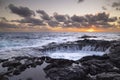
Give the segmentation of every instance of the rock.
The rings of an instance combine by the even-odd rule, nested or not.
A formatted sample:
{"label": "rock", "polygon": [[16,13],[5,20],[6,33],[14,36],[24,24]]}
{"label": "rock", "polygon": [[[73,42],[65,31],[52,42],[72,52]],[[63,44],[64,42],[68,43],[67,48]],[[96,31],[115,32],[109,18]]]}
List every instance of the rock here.
{"label": "rock", "polygon": [[79,38],[96,38],[98,37],[94,36],[83,35],[83,36]]}
{"label": "rock", "polygon": [[9,60],[7,59],[0,59],[0,63],[1,63]]}
{"label": "rock", "polygon": [[0,80],[9,80],[7,77],[1,76],[0,75]]}
{"label": "rock", "polygon": [[25,64],[23,64],[17,67],[21,72],[28,68],[29,67]]}
{"label": "rock", "polygon": [[43,61],[45,61],[46,57],[47,56],[44,56],[39,58]]}
{"label": "rock", "polygon": [[28,78],[25,80],[34,80],[32,78]]}
{"label": "rock", "polygon": [[37,65],[39,65],[43,64],[43,61],[42,60],[39,60],[35,61],[36,66]]}
{"label": "rock", "polygon": [[14,67],[10,66],[9,66],[7,70],[10,71],[10,70],[14,70]]}
{"label": "rock", "polygon": [[47,65],[44,69],[44,70],[48,70],[52,68],[59,68],[71,66],[74,62],[75,61],[64,59],[55,59],[49,58],[49,61],[47,58],[46,63],[50,63],[50,65]]}
{"label": "rock", "polygon": [[57,66],[55,67],[61,67],[73,65],[71,64],[75,62],[74,61],[65,59],[54,59],[50,58],[46,60],[46,63],[51,63],[55,65]]}
{"label": "rock", "polygon": [[111,58],[110,59],[113,63],[113,64],[117,65],[115,66],[120,68],[120,43],[118,43],[113,45],[112,45],[110,49],[110,53],[107,55]]}
{"label": "rock", "polygon": [[119,69],[115,69],[115,66],[108,60],[102,60],[93,59],[89,60],[81,62],[81,65],[87,68],[87,72],[92,75],[94,75],[105,72],[119,72],[120,70]]}
{"label": "rock", "polygon": [[21,63],[19,61],[15,60],[13,61],[9,61],[3,62],[2,66],[5,67],[11,67],[9,66],[15,67],[21,65]]}
{"label": "rock", "polygon": [[16,57],[13,57],[13,59],[21,61],[19,60],[28,59],[31,57],[25,56],[20,56]]}
{"label": "rock", "polygon": [[13,71],[9,71],[5,72],[1,72],[0,75],[0,80],[9,80],[6,75],[8,75]]}
{"label": "rock", "polygon": [[92,55],[94,56],[86,56],[82,58],[79,60],[77,61],[82,62],[92,60],[108,60],[109,58],[110,57],[106,55],[102,56]]}
{"label": "rock", "polygon": [[52,57],[47,57],[46,55],[45,60],[45,62],[48,63],[53,63],[54,59],[50,58]]}
{"label": "rock", "polygon": [[32,66],[30,67],[34,67],[34,68],[38,65],[34,63],[30,65]]}
{"label": "rock", "polygon": [[13,75],[18,75],[22,72],[18,69],[17,69],[13,71]]}
{"label": "rock", "polygon": [[52,80],[85,80],[86,76],[86,72],[85,72],[83,67],[78,66],[72,67],[74,66],[70,66],[68,67],[62,67],[60,68],[52,67],[49,69],[45,70],[45,71],[47,75],[47,77],[48,77]]}
{"label": "rock", "polygon": [[26,60],[25,63],[26,66],[31,66],[33,63],[33,61],[31,60]]}
{"label": "rock", "polygon": [[97,74],[96,76],[96,80],[120,80],[120,74],[116,73],[100,73],[102,74]]}
{"label": "rock", "polygon": [[49,69],[57,67],[57,65],[53,63],[49,65],[48,65],[43,69],[45,70],[49,70]]}

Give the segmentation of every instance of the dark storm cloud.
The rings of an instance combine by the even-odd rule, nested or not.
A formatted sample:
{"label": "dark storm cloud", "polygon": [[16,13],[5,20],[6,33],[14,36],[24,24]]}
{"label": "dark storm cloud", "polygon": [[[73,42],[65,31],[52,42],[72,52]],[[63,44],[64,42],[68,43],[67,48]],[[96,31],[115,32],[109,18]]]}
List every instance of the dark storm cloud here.
{"label": "dark storm cloud", "polygon": [[110,15],[104,12],[96,14],[96,15],[89,14],[84,16],[80,16],[74,15],[70,17],[69,15],[63,15],[56,13],[53,14],[53,16],[49,16],[44,10],[37,10],[36,12],[41,15],[40,16],[41,19],[38,19],[31,17],[33,14],[29,15],[29,17],[24,17],[24,19],[18,20],[12,20],[12,22],[27,23],[29,23],[30,27],[31,25],[34,26],[38,25],[40,26],[47,25],[51,27],[56,27],[60,26],[64,28],[65,27],[89,27],[94,25],[94,26],[98,27],[102,27],[107,28],[107,27],[111,27],[113,26],[108,23],[117,21],[117,17],[110,17]]}
{"label": "dark storm cloud", "polygon": [[72,25],[72,26],[77,27],[81,27],[81,23],[77,22],[73,22]]}
{"label": "dark storm cloud", "polygon": [[110,17],[108,21],[110,22],[114,22],[118,20],[117,17],[111,17],[111,19]]}
{"label": "dark storm cloud", "polygon": [[89,14],[84,16],[80,16],[74,15],[72,17],[68,16],[67,17],[66,19],[65,15],[61,15],[55,14],[53,16],[54,19],[55,17],[56,21],[52,21],[52,20],[48,22],[48,25],[52,27],[58,26],[65,27],[89,27],[93,25],[97,27],[102,27],[106,28],[111,27],[113,26],[108,23],[117,21],[117,17],[110,17],[108,13],[107,15],[104,11],[103,13],[99,13],[95,15]]}
{"label": "dark storm cloud", "polygon": [[[20,6],[21,7],[17,7],[12,4],[11,3],[8,7],[10,8],[11,12],[16,14],[22,17],[24,17],[24,19],[18,20],[11,20],[11,22],[15,22],[24,23],[29,23],[30,26],[34,26],[38,25],[42,26],[40,25],[45,25],[43,20],[48,19],[46,16],[50,16],[45,13],[41,11],[41,14],[44,16],[40,16],[45,19],[42,20],[31,17],[34,16],[35,16],[35,15],[34,11],[30,10],[29,8]],[[40,11],[37,11],[37,13],[40,13]]]}
{"label": "dark storm cloud", "polygon": [[104,13],[99,13],[95,15],[90,14],[83,16],[81,16],[73,15],[70,19],[68,23],[67,21],[65,22],[64,23],[65,26],[69,26],[70,28],[70,26],[75,27],[89,27],[87,26],[97,25],[99,28],[99,26],[102,27],[100,26],[108,25],[108,21],[109,22],[117,21],[116,20],[115,16],[114,18],[109,18],[109,14],[107,14],[103,12]]}
{"label": "dark storm cloud", "polygon": [[0,17],[0,29],[11,28],[18,28],[18,25],[14,24],[10,24],[9,22],[11,22],[4,17]]}
{"label": "dark storm cloud", "polygon": [[99,13],[96,15],[86,15],[86,18],[89,26],[94,25],[98,27],[105,27],[103,28],[107,27],[111,27],[112,26],[108,23],[110,22],[114,22],[118,19],[115,17],[110,18],[108,13],[107,15],[104,11],[103,13]]}
{"label": "dark storm cloud", "polygon": [[61,26],[66,27],[73,27],[72,24],[73,23],[65,23]]}
{"label": "dark storm cloud", "polygon": [[28,23],[33,26],[40,25],[41,26],[42,25],[46,25],[42,22],[44,21],[39,19],[34,18],[30,18],[29,17],[19,20],[13,20],[10,22],[15,22],[24,23]]}
{"label": "dark storm cloud", "polygon": [[112,7],[120,7],[120,1],[118,2],[113,2]]}
{"label": "dark storm cloud", "polygon": [[83,22],[87,20],[83,17],[85,16],[78,16],[74,15],[71,17],[72,21],[77,22]]}
{"label": "dark storm cloud", "polygon": [[65,15],[59,15],[58,13],[54,13],[54,16],[53,16],[57,21],[62,22],[66,21],[67,20],[67,16]]}
{"label": "dark storm cloud", "polygon": [[43,10],[37,10],[36,12],[40,14],[42,19],[45,20],[50,20],[50,18],[48,14]]}
{"label": "dark storm cloud", "polygon": [[14,24],[10,24],[5,22],[0,22],[0,28],[17,28],[18,26]]}
{"label": "dark storm cloud", "polygon": [[109,22],[109,14],[106,14],[104,11],[103,13],[99,13],[96,15],[85,15],[85,17],[88,23],[91,24],[95,24],[105,22],[107,22],[105,23]]}
{"label": "dark storm cloud", "polygon": [[22,17],[28,17],[35,16],[35,15],[34,11],[33,11],[26,7],[21,7],[23,6],[18,7],[12,4],[11,4],[8,6],[12,13],[16,14]]}
{"label": "dark storm cloud", "polygon": [[106,10],[108,9],[104,6],[102,6],[103,11],[104,10]]}
{"label": "dark storm cloud", "polygon": [[[108,13],[107,15],[104,11],[103,13],[99,13],[95,15],[90,14],[83,16],[79,16],[73,15],[71,18],[72,21],[71,26],[76,27],[86,27],[94,25],[97,27],[111,27],[111,24],[110,26],[109,22],[113,22],[117,21],[117,17],[112,17],[110,18]],[[69,25],[71,23],[65,23],[65,25]]]}
{"label": "dark storm cloud", "polygon": [[73,21],[69,18],[69,20],[65,21],[64,24],[61,25],[64,27],[74,27],[72,25]]}
{"label": "dark storm cloud", "polygon": [[120,11],[120,1],[116,2],[114,2],[113,1],[112,6],[115,10]]}
{"label": "dark storm cloud", "polygon": [[52,27],[57,27],[60,23],[59,22],[50,20],[49,22],[48,20],[48,25]]}
{"label": "dark storm cloud", "polygon": [[117,11],[120,11],[120,8],[116,8]]}
{"label": "dark storm cloud", "polygon": [[78,0],[79,3],[85,1],[83,0]]}

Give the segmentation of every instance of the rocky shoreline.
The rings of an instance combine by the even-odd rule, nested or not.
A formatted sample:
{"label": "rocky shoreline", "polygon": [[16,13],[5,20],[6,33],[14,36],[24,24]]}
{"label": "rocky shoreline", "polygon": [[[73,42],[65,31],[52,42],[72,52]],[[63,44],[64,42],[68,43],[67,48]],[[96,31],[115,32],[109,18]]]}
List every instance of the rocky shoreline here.
{"label": "rocky shoreline", "polygon": [[[19,75],[27,69],[31,68],[35,68],[44,64],[44,63],[48,64],[43,68],[44,73],[45,71],[46,76],[46,80],[48,80],[47,78],[49,78],[51,80],[120,80],[120,42],[118,41],[112,41],[116,43],[112,44],[110,44],[106,42],[106,44],[105,43],[101,44],[100,42],[99,46],[105,46],[105,48],[108,48],[108,45],[105,45],[107,44],[111,45],[108,53],[103,55],[104,56],[95,56],[97,55],[86,56],[76,61],[64,59],[54,59],[46,56],[42,57],[30,57],[26,56],[22,57],[15,57],[8,59],[0,59],[0,63],[1,69],[5,69],[4,71],[0,73],[0,80],[9,80],[9,77],[15,76]],[[28,78],[25,80],[34,80],[34,78]],[[93,42],[95,41],[88,42],[91,44],[95,43]],[[23,79],[18,79],[21,80]],[[77,42],[79,42],[78,40]],[[52,44],[51,46],[53,46]]]}
{"label": "rocky shoreline", "polygon": [[79,40],[71,42],[70,41],[63,43],[58,44],[54,42],[51,43],[45,46],[42,46],[42,48],[33,48],[35,49],[42,52],[43,53],[55,51],[60,50],[58,51],[62,50],[66,51],[67,50],[74,50],[72,51],[77,50],[86,50],[83,48],[90,47],[92,48],[88,49],[88,51],[105,51],[112,45],[110,44],[116,43],[116,41],[112,41],[98,40],[93,40],[85,39],[83,40]]}

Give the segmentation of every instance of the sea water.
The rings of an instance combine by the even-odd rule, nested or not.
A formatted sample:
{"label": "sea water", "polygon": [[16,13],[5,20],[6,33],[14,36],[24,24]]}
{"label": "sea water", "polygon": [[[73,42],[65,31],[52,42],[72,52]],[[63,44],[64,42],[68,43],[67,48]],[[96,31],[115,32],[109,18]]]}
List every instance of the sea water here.
{"label": "sea water", "polygon": [[[71,41],[83,40],[83,38],[80,38],[85,35],[90,36],[95,36],[97,37],[92,37],[87,39],[101,40],[105,40],[109,41],[114,40],[120,40],[120,33],[89,33],[73,32],[7,32],[5,33],[0,33],[0,58],[8,58],[16,56],[28,56],[26,55],[33,56],[41,56],[41,53],[38,51],[33,50],[30,48],[38,48],[36,47],[41,48],[39,47],[44,46],[50,43],[54,42],[59,44],[60,43]],[[49,52],[48,56],[55,58],[60,58],[71,59],[75,60],[82,57],[87,55],[91,55],[95,54],[100,55],[104,53],[102,52],[95,52],[89,51],[85,52],[87,51],[74,52],[70,53],[66,52],[62,52],[62,53],[58,51],[58,52],[51,53],[51,56]]]}

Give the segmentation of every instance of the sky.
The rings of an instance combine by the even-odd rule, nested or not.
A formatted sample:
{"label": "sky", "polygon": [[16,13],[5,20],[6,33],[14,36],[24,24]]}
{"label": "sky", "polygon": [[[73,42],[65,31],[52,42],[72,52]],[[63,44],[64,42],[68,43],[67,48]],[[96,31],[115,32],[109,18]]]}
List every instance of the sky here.
{"label": "sky", "polygon": [[120,32],[120,0],[0,0],[0,32]]}

